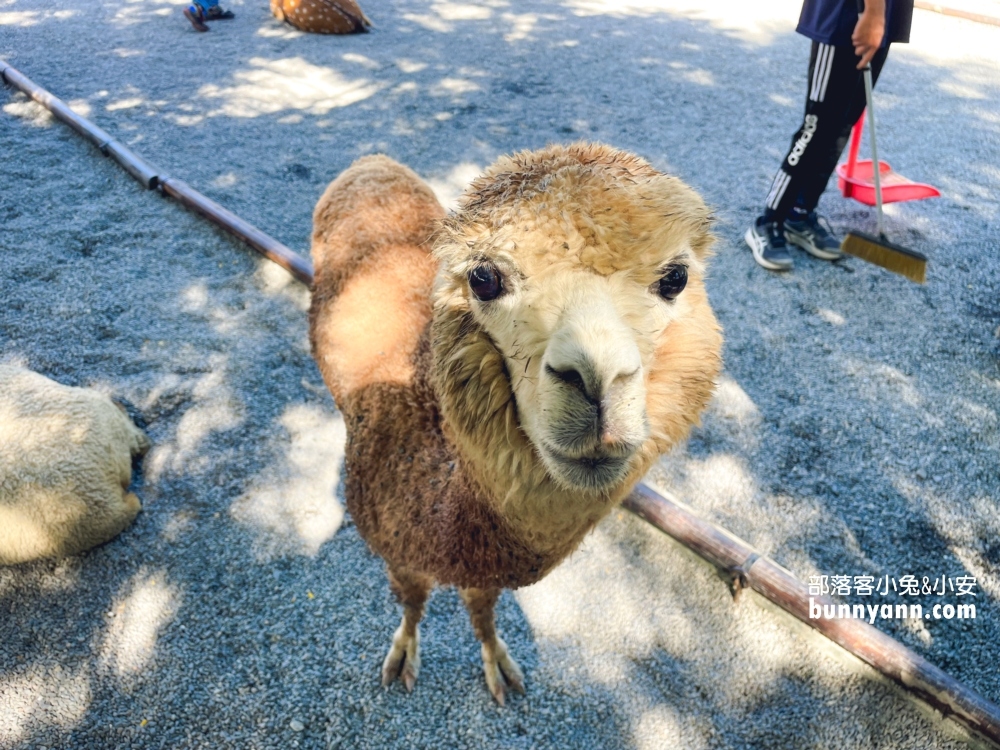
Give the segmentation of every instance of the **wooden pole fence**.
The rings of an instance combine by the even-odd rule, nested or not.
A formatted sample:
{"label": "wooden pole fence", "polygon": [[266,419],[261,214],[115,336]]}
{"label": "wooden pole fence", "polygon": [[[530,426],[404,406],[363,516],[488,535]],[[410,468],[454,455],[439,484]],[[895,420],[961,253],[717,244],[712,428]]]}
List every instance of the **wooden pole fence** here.
{"label": "wooden pole fence", "polygon": [[861,619],[812,617],[810,608],[836,605],[833,600],[825,596],[810,596],[807,586],[774,561],[756,552],[749,544],[722,528],[700,517],[684,504],[666,497],[644,484],[640,484],[624,501],[623,506],[650,523],[729,575],[735,598],[743,588],[750,588],[839,645],[903,687],[946,716],[951,716],[1000,747],[1000,707],[981,696],[902,644]]}
{"label": "wooden pole fence", "polygon": [[979,23],[996,26],[1000,26],[1000,9],[998,9],[992,14],[976,13],[965,8],[957,7],[949,2],[941,3],[933,2],[929,0],[915,0],[914,7]]}

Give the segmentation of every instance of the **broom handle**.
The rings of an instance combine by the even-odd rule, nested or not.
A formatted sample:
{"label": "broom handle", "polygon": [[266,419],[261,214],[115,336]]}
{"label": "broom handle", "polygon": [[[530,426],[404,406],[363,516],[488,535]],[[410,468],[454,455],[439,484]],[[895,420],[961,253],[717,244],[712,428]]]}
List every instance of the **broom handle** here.
{"label": "broom handle", "polygon": [[863,111],[859,119],[852,128],[846,174],[847,178],[853,178],[855,173],[856,165],[865,118],[865,111]]}
{"label": "broom handle", "polygon": [[880,164],[878,159],[876,138],[875,115],[873,108],[873,88],[871,67],[869,63],[864,70],[864,77],[867,109],[870,132],[872,155],[873,177],[875,189],[877,216],[877,228],[879,237],[884,237],[883,222],[883,206],[880,173]]}

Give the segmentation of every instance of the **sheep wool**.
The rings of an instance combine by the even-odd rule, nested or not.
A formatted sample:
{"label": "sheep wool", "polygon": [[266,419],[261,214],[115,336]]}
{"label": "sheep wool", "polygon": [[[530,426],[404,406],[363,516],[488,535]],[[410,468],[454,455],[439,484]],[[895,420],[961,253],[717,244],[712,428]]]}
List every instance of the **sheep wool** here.
{"label": "sheep wool", "polygon": [[420,667],[418,622],[434,585],[457,586],[480,642],[487,687],[501,705],[507,690],[524,691],[523,674],[494,628],[493,610],[501,590],[535,583],[567,556],[648,470],[657,457],[684,438],[710,398],[721,363],[721,334],[702,283],[711,242],[709,211],[695,191],[634,155],[599,144],[576,144],[505,156],[469,186],[456,212],[448,217],[429,188],[412,171],[383,156],[363,157],[331,183],[315,208],[312,253],[315,271],[310,312],[310,335],[314,356],[347,425],[344,497],[360,534],[387,565],[389,582],[405,612],[382,667],[383,684],[398,680],[412,690]]}
{"label": "sheep wool", "polygon": [[271,13],[278,19],[306,32],[326,34],[349,34],[366,32],[372,24],[354,0],[270,0]]}
{"label": "sheep wool", "polygon": [[77,554],[111,539],[131,524],[141,507],[137,496],[127,491],[131,481],[133,456],[144,454],[151,444],[146,436],[110,398],[93,390],[64,386],[30,370],[12,366],[0,366],[0,564],[10,565],[38,559]]}

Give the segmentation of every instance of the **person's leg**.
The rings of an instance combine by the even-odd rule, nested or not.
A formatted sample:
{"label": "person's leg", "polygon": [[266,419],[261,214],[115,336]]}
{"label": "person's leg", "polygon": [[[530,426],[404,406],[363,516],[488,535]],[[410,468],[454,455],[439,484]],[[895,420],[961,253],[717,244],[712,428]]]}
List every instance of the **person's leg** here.
{"label": "person's leg", "polygon": [[829,72],[829,65],[832,46],[812,42],[808,72],[809,90],[805,115],[802,124],[793,136],[790,148],[773,180],[765,201],[765,210],[745,233],[745,240],[753,252],[754,258],[758,264],[770,270],[789,270],[793,262],[786,245],[783,223],[796,199],[803,189],[804,167],[802,160],[804,152],[814,137],[817,126],[817,115],[810,111],[809,103],[819,92]]}
{"label": "person's leg", "polygon": [[201,5],[196,2],[183,9],[183,14],[188,20],[196,31],[201,32],[205,32],[209,31],[209,27],[205,24],[206,14]]}
{"label": "person's leg", "polygon": [[[850,47],[834,47],[829,57],[827,70],[822,81],[811,87],[807,108],[818,116],[823,127],[819,128],[802,158],[803,177],[799,191],[784,223],[784,233],[787,241],[819,259],[835,260],[841,257],[840,239],[825,220],[818,216],[815,209],[842,152],[853,126],[865,105],[864,74],[856,68],[859,59]],[[874,78],[878,75],[886,58],[887,50],[881,49],[872,62]]]}
{"label": "person's leg", "polygon": [[197,31],[209,31],[206,21],[222,20],[226,20],[234,18],[234,14],[230,11],[222,9],[219,5],[219,0],[193,0],[192,4],[184,9],[183,13]]}
{"label": "person's leg", "polygon": [[[816,148],[809,178],[805,181],[796,205],[804,212],[814,211],[849,139],[851,131],[866,106],[866,98],[863,72],[855,69],[859,58],[853,54],[841,56],[850,62],[850,66],[844,65],[842,69],[833,71],[838,77],[838,87],[845,95],[842,102],[838,101],[838,105],[843,107],[843,114],[838,123],[830,123],[840,125],[833,140],[824,139],[823,148]],[[888,45],[876,53],[871,62],[873,85],[878,79],[888,53]],[[831,118],[837,114],[835,110],[830,113]]]}
{"label": "person's leg", "polygon": [[[792,139],[792,143],[769,193],[766,205],[769,217],[784,221],[801,196],[803,207],[810,208],[811,198],[822,192],[836,163],[839,153],[836,148],[856,97],[862,73],[856,69],[857,58],[852,47],[843,47],[814,43],[803,123]],[[864,97],[862,81],[861,96]]]}

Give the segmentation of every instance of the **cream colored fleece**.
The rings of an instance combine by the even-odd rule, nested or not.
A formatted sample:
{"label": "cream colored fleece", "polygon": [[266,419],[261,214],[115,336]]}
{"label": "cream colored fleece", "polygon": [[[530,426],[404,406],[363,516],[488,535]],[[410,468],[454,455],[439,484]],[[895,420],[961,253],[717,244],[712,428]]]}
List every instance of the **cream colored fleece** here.
{"label": "cream colored fleece", "polygon": [[147,436],[133,424],[123,410],[108,397],[93,390],[65,386],[26,369],[0,365],[0,564],[14,564],[42,558],[72,555],[108,541],[128,526],[141,508],[137,496],[127,492],[131,479],[132,456],[144,453],[150,446]]}

